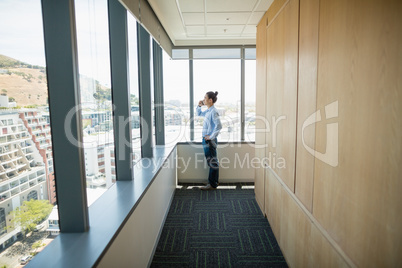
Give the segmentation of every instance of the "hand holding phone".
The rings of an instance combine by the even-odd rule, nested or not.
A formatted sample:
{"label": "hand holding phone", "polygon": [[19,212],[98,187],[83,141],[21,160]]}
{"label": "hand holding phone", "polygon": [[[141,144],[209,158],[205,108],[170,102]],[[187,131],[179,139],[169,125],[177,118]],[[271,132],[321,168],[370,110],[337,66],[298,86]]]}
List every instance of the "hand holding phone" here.
{"label": "hand holding phone", "polygon": [[198,105],[201,106],[205,105],[204,104],[203,100],[200,100]]}

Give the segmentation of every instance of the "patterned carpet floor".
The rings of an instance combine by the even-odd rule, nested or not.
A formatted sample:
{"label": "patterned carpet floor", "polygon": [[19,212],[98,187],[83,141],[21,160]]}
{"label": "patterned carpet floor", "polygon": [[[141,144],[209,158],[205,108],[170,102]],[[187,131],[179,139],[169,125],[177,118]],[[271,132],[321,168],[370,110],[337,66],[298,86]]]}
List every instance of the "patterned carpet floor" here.
{"label": "patterned carpet floor", "polygon": [[151,267],[261,267],[288,267],[267,220],[263,215],[255,200],[253,185],[239,184],[230,184],[220,185],[217,190],[209,191],[203,191],[193,184],[181,184],[176,191],[158,243]]}

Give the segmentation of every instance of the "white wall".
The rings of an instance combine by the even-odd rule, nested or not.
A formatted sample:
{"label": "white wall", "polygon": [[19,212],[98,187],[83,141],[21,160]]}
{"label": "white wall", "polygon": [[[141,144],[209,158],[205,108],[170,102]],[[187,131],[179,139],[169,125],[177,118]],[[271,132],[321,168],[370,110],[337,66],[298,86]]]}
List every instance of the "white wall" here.
{"label": "white wall", "polygon": [[161,232],[165,218],[166,218],[175,189],[176,185],[176,164],[175,166],[176,148],[172,153],[167,161],[174,164],[168,164],[163,167],[140,202],[111,246],[102,259],[97,267],[147,267],[151,260]]}
{"label": "white wall", "polygon": [[[220,163],[219,180],[220,183],[235,182],[254,182],[254,177],[255,169],[253,168],[259,165],[258,161],[255,157],[255,151],[254,144],[242,143],[226,143],[218,145],[218,158]],[[177,165],[178,183],[195,182],[206,183],[207,181],[209,169],[206,162],[203,149],[201,144],[177,144]]]}

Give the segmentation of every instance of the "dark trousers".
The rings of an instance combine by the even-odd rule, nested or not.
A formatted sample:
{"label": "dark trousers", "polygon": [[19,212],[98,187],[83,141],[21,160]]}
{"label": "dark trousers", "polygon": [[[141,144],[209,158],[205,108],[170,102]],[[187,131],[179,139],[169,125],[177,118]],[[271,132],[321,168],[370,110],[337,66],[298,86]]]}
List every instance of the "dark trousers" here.
{"label": "dark trousers", "polygon": [[203,138],[202,142],[205,156],[207,161],[208,166],[210,167],[208,179],[210,185],[215,188],[218,186],[219,176],[219,163],[217,157],[217,139],[211,140],[206,140]]}

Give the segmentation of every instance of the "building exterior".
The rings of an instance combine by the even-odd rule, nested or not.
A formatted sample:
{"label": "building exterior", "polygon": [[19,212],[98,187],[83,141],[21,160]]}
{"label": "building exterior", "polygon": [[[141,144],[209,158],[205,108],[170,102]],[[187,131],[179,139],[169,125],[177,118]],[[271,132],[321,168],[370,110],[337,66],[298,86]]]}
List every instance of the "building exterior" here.
{"label": "building exterior", "polygon": [[115,164],[114,147],[113,143],[108,143],[104,144],[101,144],[98,148],[98,166],[100,173],[104,174],[104,176],[106,180],[106,188],[109,188],[116,181]]}
{"label": "building exterior", "polygon": [[88,135],[84,136],[84,148],[85,164],[86,178],[87,188],[97,189],[98,188],[103,188],[107,189],[116,181],[115,170],[114,147],[113,134],[106,132],[108,133],[103,133],[92,136]]}
{"label": "building exterior", "polygon": [[106,188],[106,180],[107,182],[105,171],[105,160],[103,152],[103,146],[98,146],[97,142],[85,142],[84,145],[85,164],[86,176],[87,188],[94,188],[92,189],[101,188]]}
{"label": "building exterior", "polygon": [[24,110],[20,110],[19,115],[32,138],[32,139],[44,162],[46,167],[46,174],[49,198],[49,202],[52,204],[56,204],[56,197],[55,180],[53,167],[53,163],[52,144],[51,139],[50,124],[46,117],[42,115],[42,113],[38,110],[34,109]]}
{"label": "building exterior", "polygon": [[47,167],[39,150],[36,143],[41,141],[32,137],[25,125],[18,112],[14,111],[4,111],[0,113],[0,248],[3,248],[17,239],[20,229],[18,228],[13,229],[11,225],[11,212],[23,204],[24,201],[28,201],[32,199],[48,199],[47,174]]}
{"label": "building exterior", "polygon": [[106,122],[110,122],[112,119],[112,112],[109,110],[99,111],[91,109],[89,110],[83,110],[82,113],[82,117],[83,123],[85,128],[88,124],[88,126],[93,127],[100,125]]}

